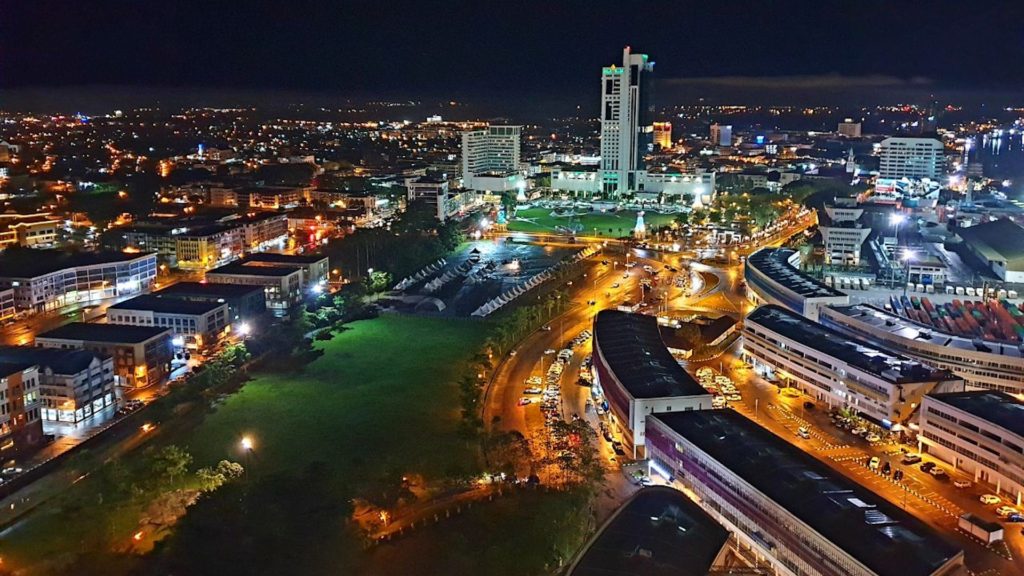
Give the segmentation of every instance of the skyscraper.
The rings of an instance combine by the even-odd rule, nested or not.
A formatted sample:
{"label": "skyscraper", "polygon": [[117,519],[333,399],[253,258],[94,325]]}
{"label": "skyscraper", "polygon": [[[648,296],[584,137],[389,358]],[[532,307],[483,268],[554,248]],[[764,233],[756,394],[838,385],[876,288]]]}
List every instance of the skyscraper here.
{"label": "skyscraper", "polygon": [[722,125],[715,123],[710,126],[710,139],[713,145],[718,146],[727,147],[732,145],[732,125]]}
{"label": "skyscraper", "polygon": [[465,131],[462,135],[462,160],[463,186],[468,189],[500,192],[513,189],[523,178],[517,178],[521,155],[521,126],[490,126],[484,129]]}
{"label": "skyscraper", "polygon": [[605,196],[615,196],[633,190],[642,190],[644,181],[644,156],[653,149],[653,129],[650,121],[653,110],[649,102],[650,94],[649,86],[654,63],[650,62],[647,54],[634,54],[628,46],[623,49],[622,67],[611,65],[602,69],[601,154],[601,166],[602,190]]}

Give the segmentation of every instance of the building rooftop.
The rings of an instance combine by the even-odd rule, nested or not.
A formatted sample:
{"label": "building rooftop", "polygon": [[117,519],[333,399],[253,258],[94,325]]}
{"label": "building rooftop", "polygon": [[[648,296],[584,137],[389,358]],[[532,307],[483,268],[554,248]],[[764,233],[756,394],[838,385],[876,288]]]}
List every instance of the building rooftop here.
{"label": "building rooftop", "polygon": [[327,256],[320,254],[311,254],[295,255],[276,253],[260,252],[251,254],[243,259],[241,263],[256,262],[279,263],[300,265],[317,263],[327,259]]}
{"label": "building rooftop", "polygon": [[141,343],[163,334],[170,334],[170,329],[166,328],[142,326],[73,322],[38,335],[36,339],[58,339],[116,343]]}
{"label": "building rooftop", "polygon": [[298,267],[275,266],[264,264],[255,263],[255,264],[244,261],[236,261],[206,272],[207,276],[220,274],[235,275],[265,276],[268,277],[284,277],[299,271]]}
{"label": "building rooftop", "polygon": [[709,393],[683,369],[667,349],[661,337],[656,318],[652,316],[624,312],[616,310],[602,310],[597,314],[594,324],[594,340],[618,380],[634,398],[656,398],[682,396],[705,395]]}
{"label": "building rooftop", "polygon": [[126,262],[152,255],[147,253],[125,253],[117,251],[71,252],[62,250],[22,249],[9,249],[0,254],[0,277],[9,278],[33,278],[71,268],[101,264],[108,264]]}
{"label": "building rooftop", "polygon": [[822,462],[731,409],[653,414],[649,416],[662,422],[761,493],[875,573],[884,576],[929,576],[961,553],[960,549],[917,518],[834,470]]}
{"label": "building rooftop", "polygon": [[26,362],[0,362],[0,378],[5,378],[14,374],[19,373],[34,366],[36,363]]}
{"label": "building rooftop", "polygon": [[126,310],[143,310],[157,313],[191,315],[202,315],[212,311],[223,304],[211,301],[197,301],[185,300],[168,296],[162,296],[158,294],[151,294],[138,296],[110,306],[109,309]]}
{"label": "building rooftop", "polygon": [[894,384],[954,378],[953,374],[929,367],[907,357],[886,351],[866,341],[848,336],[775,305],[764,305],[749,313],[747,323],[755,323],[823,354],[833,357]]}
{"label": "building rooftop", "polygon": [[154,296],[169,297],[180,297],[189,296],[219,298],[229,298],[242,297],[257,292],[262,294],[265,289],[261,286],[204,282],[178,282],[153,293]]}
{"label": "building rooftop", "polygon": [[47,367],[57,374],[66,375],[77,374],[87,369],[98,354],[94,352],[85,350],[52,348],[25,346],[0,346],[0,362],[7,363],[28,363]]}
{"label": "building rooftop", "polygon": [[794,250],[779,248],[763,248],[748,257],[745,265],[755,269],[792,292],[807,298],[826,297],[841,297],[846,295],[801,272],[791,265],[788,260],[795,252]]}
{"label": "building rooftop", "polygon": [[982,391],[947,393],[936,393],[928,395],[933,398],[1005,429],[1019,436],[1024,437],[1024,403],[1009,394],[999,391]]}
{"label": "building rooftop", "polygon": [[1015,358],[1024,358],[1024,351],[1017,345],[977,340],[954,335],[915,322],[900,316],[867,304],[858,304],[852,306],[832,307],[835,311],[875,328],[905,339],[923,342],[952,349],[995,354]]}
{"label": "building rooftop", "polygon": [[962,229],[958,232],[963,241],[989,261],[1006,262],[1008,271],[1024,271],[1024,228],[1010,220],[1004,218]]}
{"label": "building rooftop", "polygon": [[656,486],[641,489],[621,506],[590,541],[570,570],[568,576],[705,576],[729,539],[728,531],[681,492],[668,487]]}

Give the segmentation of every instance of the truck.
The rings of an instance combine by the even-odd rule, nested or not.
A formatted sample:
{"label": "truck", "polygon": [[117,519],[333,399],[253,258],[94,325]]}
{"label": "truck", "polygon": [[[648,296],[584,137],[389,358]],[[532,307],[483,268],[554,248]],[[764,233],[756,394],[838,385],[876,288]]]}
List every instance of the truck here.
{"label": "truck", "polygon": [[989,544],[1003,540],[1004,536],[1004,531],[1002,526],[995,522],[985,520],[971,513],[966,513],[958,517],[958,528],[977,538],[983,542]]}

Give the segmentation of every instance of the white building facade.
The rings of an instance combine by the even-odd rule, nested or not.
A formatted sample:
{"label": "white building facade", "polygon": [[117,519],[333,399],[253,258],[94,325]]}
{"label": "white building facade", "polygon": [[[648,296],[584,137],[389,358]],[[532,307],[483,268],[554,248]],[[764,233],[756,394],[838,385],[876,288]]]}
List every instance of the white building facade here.
{"label": "white building facade", "polygon": [[623,51],[621,67],[612,65],[602,69],[601,126],[601,169],[602,191],[605,197],[617,196],[631,191],[643,190],[644,176],[644,156],[651,151],[653,131],[650,119],[649,94],[648,88],[654,65],[646,54],[634,54],[628,46]]}
{"label": "white building facade", "polygon": [[934,181],[939,180],[944,174],[945,165],[943,151],[943,145],[939,140],[928,138],[891,137],[881,141],[880,150],[879,179],[892,180],[899,180],[905,178],[912,180],[928,179]]}

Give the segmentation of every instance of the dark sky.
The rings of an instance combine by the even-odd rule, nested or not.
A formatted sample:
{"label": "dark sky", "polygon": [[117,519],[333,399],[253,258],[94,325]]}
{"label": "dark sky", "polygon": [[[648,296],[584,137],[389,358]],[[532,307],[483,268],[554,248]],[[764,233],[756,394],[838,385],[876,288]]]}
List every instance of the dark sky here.
{"label": "dark sky", "polygon": [[[910,84],[963,89],[1024,88],[1024,2],[823,0],[734,2],[714,0],[560,2],[556,0],[374,1],[331,1],[283,0],[275,2],[192,0],[0,0],[0,88],[59,87],[94,85],[310,90],[389,95],[556,94],[595,88],[597,69],[616,60],[625,44],[652,55],[659,80],[729,77],[725,82],[745,86],[743,77],[828,76],[824,81],[840,88],[846,83]],[[818,80],[785,78],[777,81],[801,91]]]}

